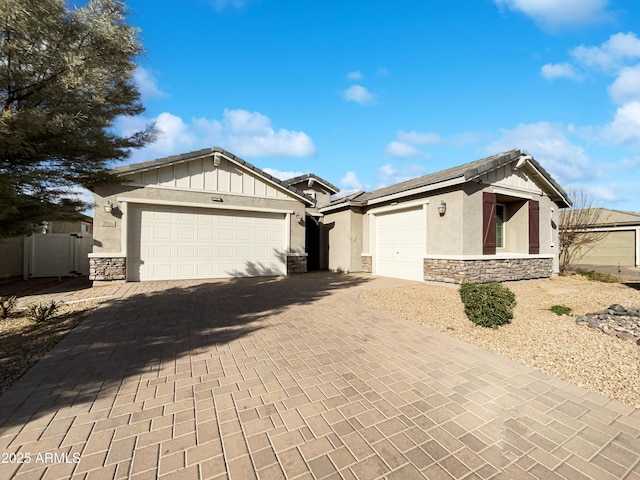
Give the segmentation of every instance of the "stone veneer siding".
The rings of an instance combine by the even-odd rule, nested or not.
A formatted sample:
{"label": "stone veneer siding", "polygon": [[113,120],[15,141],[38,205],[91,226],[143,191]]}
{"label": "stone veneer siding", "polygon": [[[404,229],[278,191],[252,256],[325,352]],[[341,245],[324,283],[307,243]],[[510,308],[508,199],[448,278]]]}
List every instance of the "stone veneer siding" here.
{"label": "stone veneer siding", "polygon": [[361,257],[362,261],[362,271],[365,273],[372,273],[372,258],[373,257],[364,255]]}
{"label": "stone veneer siding", "polygon": [[307,256],[305,255],[303,256],[287,256],[287,274],[300,273],[307,273]]}
{"label": "stone veneer siding", "polygon": [[466,281],[480,283],[522,280],[551,277],[553,272],[553,258],[520,258],[515,259],[458,260],[448,259],[424,259],[424,280],[429,281],[436,281],[452,283],[462,283]]}
{"label": "stone veneer siding", "polygon": [[89,258],[90,264],[89,280],[94,281],[105,281],[126,280],[126,258],[122,257],[114,257],[112,258]]}

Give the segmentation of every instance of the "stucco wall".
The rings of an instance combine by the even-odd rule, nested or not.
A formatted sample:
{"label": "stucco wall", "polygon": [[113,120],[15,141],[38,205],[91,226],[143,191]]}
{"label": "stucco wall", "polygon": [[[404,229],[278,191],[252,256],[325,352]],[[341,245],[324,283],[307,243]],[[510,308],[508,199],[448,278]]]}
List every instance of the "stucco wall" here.
{"label": "stucco wall", "polygon": [[345,272],[358,272],[362,271],[362,260],[361,255],[363,251],[362,233],[363,227],[362,211],[346,209],[341,211],[325,215],[323,223],[330,227],[329,234],[329,269],[332,271]]}
{"label": "stucco wall", "polygon": [[[296,213],[305,218],[305,208],[304,204],[293,199],[283,199],[242,196],[212,192],[208,193],[174,189],[149,187],[141,188],[124,185],[111,185],[96,188],[94,196],[96,207],[94,211],[94,254],[123,253],[125,248],[122,244],[122,230],[126,224],[126,216],[123,212],[126,208],[118,201],[118,197],[171,202],[179,202],[200,204],[204,207],[215,207],[216,205],[287,210],[293,212],[290,217],[291,227],[291,251],[298,253],[305,253],[305,228],[295,220]],[[104,206],[109,201],[120,207],[109,213],[104,212]],[[212,197],[221,198],[222,202],[212,202]]]}
{"label": "stucco wall", "polygon": [[[427,244],[426,248],[427,254],[438,255],[458,255],[462,254],[464,235],[463,237],[464,228],[464,195],[461,190],[442,193],[437,193],[425,198],[429,198],[429,203],[427,206]],[[446,213],[441,217],[437,209],[442,201],[446,202]]]}
{"label": "stucco wall", "polygon": [[[492,191],[491,186],[482,186],[475,184],[468,184],[464,189],[464,209],[465,214],[463,232],[464,230],[463,255],[482,255],[483,214],[482,197],[483,187],[488,191]],[[518,198],[522,193],[514,190],[513,197],[509,197],[508,214],[512,216],[508,220],[506,240],[507,244],[505,249],[496,251],[498,256],[502,253],[515,253],[528,254],[528,210],[526,198]],[[557,256],[557,231],[558,213],[558,206],[546,195],[534,195],[531,199],[539,201],[539,228],[540,254]],[[498,197],[498,203],[504,203],[505,197],[503,195]],[[554,262],[554,273],[558,272],[557,258]]]}

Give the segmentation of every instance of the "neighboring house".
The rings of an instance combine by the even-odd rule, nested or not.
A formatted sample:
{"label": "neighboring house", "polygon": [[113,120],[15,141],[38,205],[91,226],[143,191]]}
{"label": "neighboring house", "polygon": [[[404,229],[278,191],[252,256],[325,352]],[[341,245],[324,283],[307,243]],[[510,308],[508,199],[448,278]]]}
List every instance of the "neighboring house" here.
{"label": "neighboring house", "polygon": [[372,192],[362,192],[331,202],[338,188],[311,173],[282,182],[223,149],[213,148],[117,168],[123,184],[95,186],[94,250],[90,256],[92,280],[98,282],[118,280],[160,280],[275,275],[303,272],[315,268],[349,272],[365,272],[408,279],[460,282],[470,278],[482,281],[548,277],[557,271],[557,210],[571,204],[565,192],[534,159],[515,150]]}
{"label": "neighboring house", "polygon": [[86,255],[91,251],[92,245],[93,218],[82,214],[77,221],[55,221],[43,222],[33,235],[14,237],[0,240],[0,279],[15,278],[55,277],[62,276],[89,275],[89,263]]}
{"label": "neighboring house", "polygon": [[549,277],[558,271],[558,209],[570,206],[571,202],[566,193],[536,160],[518,150],[517,149],[370,192],[357,194],[336,201],[320,210],[326,224],[335,225],[330,231],[330,269],[349,272],[364,271],[379,275],[422,281],[429,280],[459,283],[465,281],[499,281]]}
{"label": "neighboring house", "polygon": [[582,257],[573,262],[575,266],[618,266],[633,267],[640,266],[640,213],[622,211],[599,208],[598,223],[591,226],[590,230],[608,233],[601,239],[589,246]]}

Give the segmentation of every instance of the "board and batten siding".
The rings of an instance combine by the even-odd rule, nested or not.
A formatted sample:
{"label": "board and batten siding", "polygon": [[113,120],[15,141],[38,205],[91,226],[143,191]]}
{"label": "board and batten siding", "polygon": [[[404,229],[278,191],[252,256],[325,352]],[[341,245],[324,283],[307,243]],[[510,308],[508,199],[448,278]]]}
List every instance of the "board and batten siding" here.
{"label": "board and batten siding", "polygon": [[245,170],[238,167],[231,162],[223,159],[219,167],[215,167],[211,157],[204,158],[153,169],[133,174],[126,177],[131,184],[138,186],[180,189],[209,192],[214,192],[256,196],[270,198],[279,198],[286,199],[291,197],[276,187]]}
{"label": "board and batten siding", "polygon": [[509,187],[531,192],[542,193],[542,190],[538,184],[522,169],[514,170],[510,164],[508,164],[481,176],[482,181],[487,184],[491,184],[495,187]]}

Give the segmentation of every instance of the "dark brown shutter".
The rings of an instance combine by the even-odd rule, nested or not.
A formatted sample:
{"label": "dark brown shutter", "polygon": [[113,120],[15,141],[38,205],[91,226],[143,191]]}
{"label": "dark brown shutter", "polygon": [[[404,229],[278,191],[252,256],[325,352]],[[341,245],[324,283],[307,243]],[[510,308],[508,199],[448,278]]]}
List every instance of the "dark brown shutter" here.
{"label": "dark brown shutter", "polygon": [[488,192],[483,192],[483,254],[496,254],[496,194]]}
{"label": "dark brown shutter", "polygon": [[539,254],[540,250],[540,243],[539,220],[539,202],[534,200],[529,200],[529,254]]}

